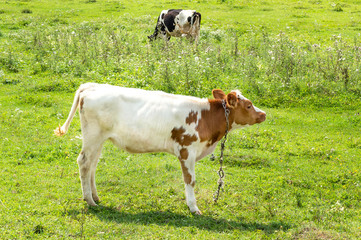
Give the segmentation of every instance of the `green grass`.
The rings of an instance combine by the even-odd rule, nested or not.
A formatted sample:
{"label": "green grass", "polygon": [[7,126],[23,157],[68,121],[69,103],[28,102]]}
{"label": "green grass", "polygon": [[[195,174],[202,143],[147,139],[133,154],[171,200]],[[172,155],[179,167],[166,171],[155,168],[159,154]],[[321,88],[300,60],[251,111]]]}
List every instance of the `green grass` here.
{"label": "green grass", "polygon": [[[7,1],[0,5],[0,171],[0,230],[4,239],[70,239],[74,238],[95,239],[187,239],[360,239],[361,195],[360,154],[361,150],[360,83],[360,54],[361,4],[356,1],[218,1],[179,2],[175,1],[27,1]],[[101,202],[99,207],[90,208],[83,202],[76,160],[81,148],[80,120],[76,116],[67,135],[61,138],[53,136],[53,129],[64,121],[71,107],[74,92],[80,84],[88,81],[105,83],[205,97],[209,97],[213,88],[239,89],[259,107],[267,111],[267,122],[231,133],[226,144],[225,157],[226,186],[217,205],[213,203],[212,196],[216,189],[218,164],[206,158],[196,164],[197,183],[196,195],[202,216],[191,215],[186,204],[181,170],[177,158],[164,153],[132,155],[117,149],[109,143],[105,145],[97,171],[97,185]],[[172,39],[167,45],[161,41],[149,45],[146,36],[152,33],[158,13],[167,8],[194,8],[202,13],[201,39],[197,46],[182,39]]]}
{"label": "green grass", "polygon": [[[359,221],[361,192],[359,186],[361,180],[359,158],[361,138],[352,134],[360,129],[360,118],[356,110],[331,109],[313,110],[309,108],[267,109],[268,119],[264,124],[232,133],[228,139],[225,155],[226,186],[218,204],[212,204],[212,196],[216,189],[218,163],[205,159],[197,163],[197,184],[196,189],[199,208],[203,211],[204,216],[192,216],[185,203],[180,166],[175,157],[165,154],[131,155],[118,150],[109,143],[105,147],[97,172],[98,193],[103,200],[98,208],[88,208],[82,200],[76,160],[81,147],[79,119],[75,119],[68,134],[61,139],[52,135],[53,128],[63,121],[71,105],[73,94],[41,93],[32,98],[18,95],[20,88],[4,86],[2,90],[1,104],[2,110],[0,124],[3,135],[1,147],[2,156],[1,167],[1,231],[6,238],[44,237],[61,238],[77,237],[94,238],[120,237],[125,238],[175,238],[185,236],[200,238],[296,238],[302,236],[337,238],[358,238],[360,231]],[[18,90],[5,97],[12,90]]]}

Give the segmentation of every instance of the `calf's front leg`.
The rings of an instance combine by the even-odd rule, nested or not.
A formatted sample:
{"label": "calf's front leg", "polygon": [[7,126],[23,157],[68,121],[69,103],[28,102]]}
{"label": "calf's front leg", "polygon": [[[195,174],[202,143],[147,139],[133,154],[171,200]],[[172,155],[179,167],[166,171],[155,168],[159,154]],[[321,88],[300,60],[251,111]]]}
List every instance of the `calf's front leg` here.
{"label": "calf's front leg", "polygon": [[191,212],[200,215],[202,214],[200,210],[199,210],[197,206],[196,201],[194,190],[195,184],[195,158],[194,154],[190,154],[187,149],[184,148],[180,150],[179,159],[181,164],[182,172],[185,184],[185,188],[186,200],[188,206]]}

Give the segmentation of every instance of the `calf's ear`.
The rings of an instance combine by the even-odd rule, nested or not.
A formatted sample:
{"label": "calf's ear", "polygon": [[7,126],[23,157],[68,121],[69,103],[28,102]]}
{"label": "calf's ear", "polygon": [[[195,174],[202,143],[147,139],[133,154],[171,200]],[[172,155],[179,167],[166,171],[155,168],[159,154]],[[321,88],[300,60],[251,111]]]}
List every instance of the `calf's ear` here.
{"label": "calf's ear", "polygon": [[232,108],[236,107],[237,103],[237,97],[236,93],[232,92],[228,94],[227,97],[227,105],[231,108]]}
{"label": "calf's ear", "polygon": [[226,98],[226,96],[224,92],[222,90],[218,89],[214,89],[212,92],[213,95],[215,99],[220,99],[222,100]]}

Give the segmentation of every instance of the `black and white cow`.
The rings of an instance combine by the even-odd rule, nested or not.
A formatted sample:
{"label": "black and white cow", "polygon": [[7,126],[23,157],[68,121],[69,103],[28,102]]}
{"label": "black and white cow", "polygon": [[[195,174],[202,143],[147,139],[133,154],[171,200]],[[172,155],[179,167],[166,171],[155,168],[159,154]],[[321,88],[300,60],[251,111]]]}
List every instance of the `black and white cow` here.
{"label": "black and white cow", "polygon": [[151,40],[158,38],[163,38],[164,40],[168,40],[172,37],[185,37],[193,39],[197,41],[199,37],[200,32],[201,14],[193,10],[185,10],[177,9],[179,10],[172,9],[170,10],[163,10],[158,18],[156,27],[154,33],[147,37]]}

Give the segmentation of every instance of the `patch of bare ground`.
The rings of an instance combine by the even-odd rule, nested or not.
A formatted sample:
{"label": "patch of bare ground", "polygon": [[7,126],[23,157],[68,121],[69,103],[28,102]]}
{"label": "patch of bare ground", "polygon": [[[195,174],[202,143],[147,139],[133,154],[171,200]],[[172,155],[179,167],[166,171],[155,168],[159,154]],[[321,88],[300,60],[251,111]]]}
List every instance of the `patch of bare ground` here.
{"label": "patch of bare ground", "polygon": [[305,227],[296,233],[293,237],[293,239],[298,240],[329,240],[348,239],[337,233],[325,230],[318,229],[315,227]]}

